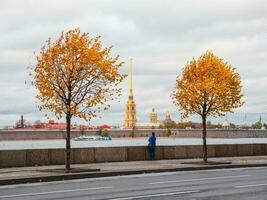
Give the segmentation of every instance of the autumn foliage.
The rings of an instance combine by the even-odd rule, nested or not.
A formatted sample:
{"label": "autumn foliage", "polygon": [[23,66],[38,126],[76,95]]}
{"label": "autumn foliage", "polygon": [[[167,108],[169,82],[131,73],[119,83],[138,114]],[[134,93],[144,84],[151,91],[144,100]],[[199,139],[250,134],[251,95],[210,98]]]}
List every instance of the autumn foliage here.
{"label": "autumn foliage", "polygon": [[70,156],[70,126],[72,117],[76,117],[88,120],[97,116],[97,113],[110,107],[109,102],[119,97],[122,90],[116,86],[121,83],[125,76],[119,73],[119,70],[122,65],[118,56],[114,58],[110,56],[111,47],[102,48],[101,39],[100,37],[91,38],[88,33],[81,33],[79,29],[75,29],[67,32],[62,32],[61,36],[53,43],[50,38],[48,39],[38,55],[36,55],[37,63],[34,69],[34,84],[38,91],[37,98],[41,101],[40,110],[49,110],[55,113],[58,118],[66,117],[67,126],[66,161],[66,168],[70,168],[69,164]]}
{"label": "autumn foliage", "polygon": [[182,75],[177,77],[176,83],[176,87],[172,94],[173,103],[178,106],[183,118],[185,118],[193,114],[197,114],[201,116],[203,125],[203,155],[204,161],[207,161],[206,132],[206,118],[210,116],[216,117],[225,115],[228,112],[233,112],[234,109],[240,107],[243,103],[242,101],[241,84],[240,76],[232,66],[213,54],[212,52],[208,51],[196,60],[194,59],[187,63],[183,70]]}

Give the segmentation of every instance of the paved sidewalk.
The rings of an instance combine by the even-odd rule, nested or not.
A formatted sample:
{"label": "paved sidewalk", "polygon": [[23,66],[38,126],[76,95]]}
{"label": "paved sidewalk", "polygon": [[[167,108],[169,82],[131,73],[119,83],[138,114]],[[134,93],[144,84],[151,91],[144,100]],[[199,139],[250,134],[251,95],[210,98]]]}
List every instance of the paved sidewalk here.
{"label": "paved sidewalk", "polygon": [[189,163],[201,161],[203,159],[190,159],[168,160],[146,161],[120,162],[101,163],[83,164],[79,164],[71,165],[75,172],[71,173],[64,173],[64,165],[50,166],[23,167],[13,168],[4,168],[0,169],[0,185],[13,184],[36,182],[50,181],[54,181],[72,179],[88,178],[99,177],[134,174],[158,172],[171,171],[184,171],[199,170],[216,169],[229,168],[248,167],[252,167],[267,166],[267,156],[253,156],[251,157],[236,157],[214,158],[210,158],[209,161],[222,162],[215,164],[210,165],[196,164],[189,164]]}

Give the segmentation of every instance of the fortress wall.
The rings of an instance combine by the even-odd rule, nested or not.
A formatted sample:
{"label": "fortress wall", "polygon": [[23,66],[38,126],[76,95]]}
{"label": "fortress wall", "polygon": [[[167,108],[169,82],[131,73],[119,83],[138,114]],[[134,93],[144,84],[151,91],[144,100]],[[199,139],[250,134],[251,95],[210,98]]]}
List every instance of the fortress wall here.
{"label": "fortress wall", "polygon": [[[136,161],[149,160],[149,154],[147,146],[139,146],[137,147],[110,147],[88,148],[82,148],[72,149],[71,158],[71,163],[74,164],[88,163],[107,162]],[[64,165],[65,161],[65,149],[36,149],[32,150],[6,150],[0,151],[0,168],[9,167],[15,167],[47,165]],[[223,157],[248,156],[267,155],[267,144],[225,144],[221,145],[208,145],[208,157]],[[158,146],[156,150],[157,159],[171,159],[202,158],[202,145],[192,145],[190,146]]]}
{"label": "fortress wall", "polygon": [[[51,139],[64,139],[66,134],[65,131],[53,130],[0,130],[0,140],[32,140]],[[71,134],[71,138],[74,138],[83,134],[86,135],[95,135],[96,133],[96,131],[87,131],[83,133],[80,131],[72,131]]]}

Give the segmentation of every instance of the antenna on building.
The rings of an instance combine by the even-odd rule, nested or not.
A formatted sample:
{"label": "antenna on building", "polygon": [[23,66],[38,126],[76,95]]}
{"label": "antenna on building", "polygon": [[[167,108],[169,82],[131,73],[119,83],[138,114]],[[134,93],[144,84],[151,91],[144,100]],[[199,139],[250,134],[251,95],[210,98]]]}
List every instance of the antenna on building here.
{"label": "antenna on building", "polygon": [[21,117],[21,121],[20,119],[21,128],[24,128],[24,118],[22,114]]}
{"label": "antenna on building", "polygon": [[130,96],[133,96],[133,88],[132,75],[132,60],[134,59],[130,58]]}

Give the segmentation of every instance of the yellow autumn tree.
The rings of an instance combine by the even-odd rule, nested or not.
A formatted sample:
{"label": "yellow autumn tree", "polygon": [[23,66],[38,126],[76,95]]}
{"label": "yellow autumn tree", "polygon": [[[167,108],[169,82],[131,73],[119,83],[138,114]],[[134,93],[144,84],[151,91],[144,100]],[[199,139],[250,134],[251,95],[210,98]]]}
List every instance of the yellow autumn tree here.
{"label": "yellow autumn tree", "polygon": [[67,173],[70,169],[70,144],[71,122],[73,117],[81,118],[87,121],[96,116],[99,111],[108,109],[110,100],[117,99],[121,93],[121,89],[117,86],[124,79],[125,75],[120,74],[119,70],[123,63],[119,61],[119,56],[113,57],[110,56],[111,46],[104,48],[101,43],[101,37],[91,38],[88,33],[81,33],[79,28],[66,32],[62,32],[61,36],[54,42],[49,38],[41,49],[39,54],[36,55],[37,63],[33,70],[33,75],[34,79],[33,83],[37,89],[38,93],[37,97],[41,103],[39,107],[40,110],[49,110],[53,112],[58,119],[65,117],[66,121],[66,140],[65,163]]}
{"label": "yellow autumn tree", "polygon": [[201,115],[203,127],[203,161],[207,163],[207,150],[206,137],[207,133],[206,128],[206,118],[212,116],[216,117],[225,115],[228,112],[233,112],[234,109],[243,105],[242,98],[240,76],[232,66],[215,55],[212,52],[208,51],[196,60],[194,59],[187,63],[184,68],[181,76],[178,76],[176,80],[176,85],[175,89],[171,95],[174,104],[179,107],[183,118],[186,118],[190,115],[196,114]]}

